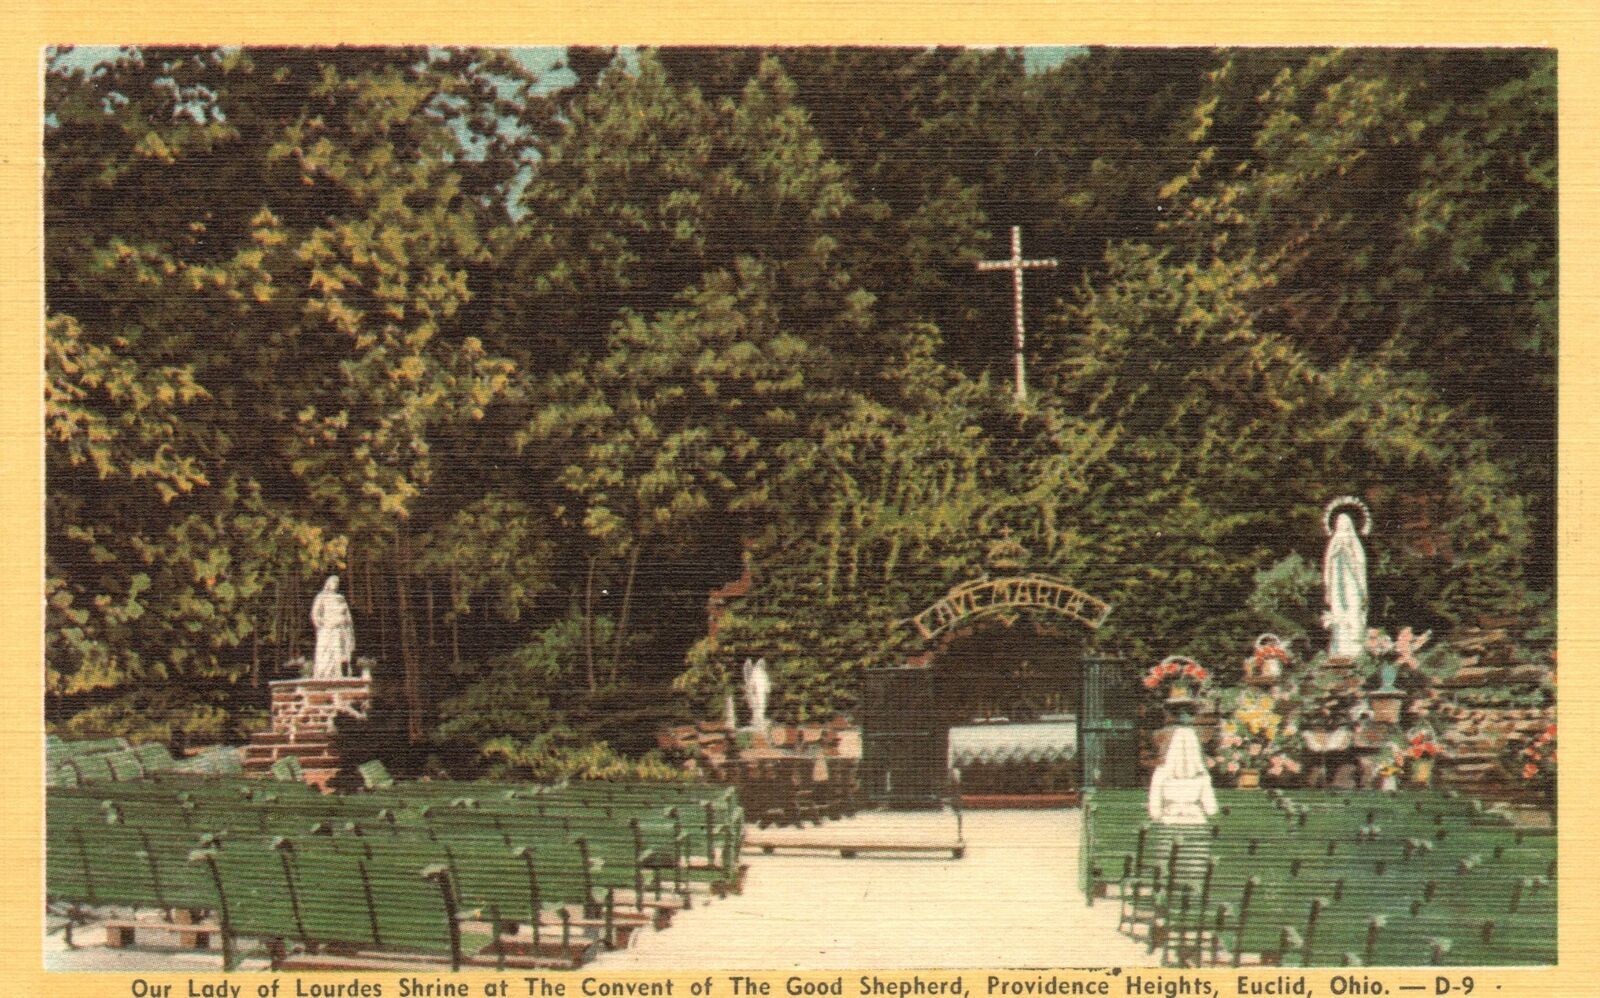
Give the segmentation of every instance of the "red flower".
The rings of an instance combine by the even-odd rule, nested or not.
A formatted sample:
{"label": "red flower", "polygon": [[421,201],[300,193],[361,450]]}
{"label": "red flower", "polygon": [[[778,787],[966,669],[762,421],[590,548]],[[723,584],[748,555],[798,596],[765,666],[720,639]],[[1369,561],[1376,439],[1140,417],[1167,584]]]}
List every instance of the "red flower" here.
{"label": "red flower", "polygon": [[1159,677],[1155,675],[1148,675],[1143,681],[1145,688],[1154,689],[1159,685]]}
{"label": "red flower", "polygon": [[1538,767],[1530,762],[1523,768],[1523,779],[1532,779],[1536,777],[1538,773]]}

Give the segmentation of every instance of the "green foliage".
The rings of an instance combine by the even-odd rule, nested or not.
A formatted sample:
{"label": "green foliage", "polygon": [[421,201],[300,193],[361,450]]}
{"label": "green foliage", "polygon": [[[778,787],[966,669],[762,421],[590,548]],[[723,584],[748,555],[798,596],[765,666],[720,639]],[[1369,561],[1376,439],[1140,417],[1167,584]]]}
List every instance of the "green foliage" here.
{"label": "green foliage", "polygon": [[1320,576],[1313,564],[1297,552],[1292,552],[1266,568],[1255,572],[1253,576],[1253,589],[1247,600],[1247,607],[1262,619],[1267,629],[1277,634],[1286,642],[1300,635],[1309,637],[1317,634],[1313,626],[1319,619],[1316,602],[1320,591]]}
{"label": "green foliage", "polygon": [[504,737],[491,739],[482,746],[482,753],[496,763],[492,771],[504,776],[524,778],[543,783],[596,780],[613,781],[668,781],[688,779],[685,771],[666,762],[655,752],[636,758],[621,756],[606,743],[583,740],[566,728],[553,728],[526,742]]}
{"label": "green foliage", "polygon": [[[413,738],[481,748],[500,765],[554,779],[621,772],[658,725],[719,704],[744,656],[768,658],[777,716],[804,720],[854,705],[860,671],[927,650],[906,619],[971,577],[1030,570],[1063,577],[1115,605],[1099,643],[1145,660],[1182,648],[1215,666],[1262,628],[1315,637],[1321,503],[1350,492],[1374,507],[1373,620],[1440,628],[1488,614],[1551,615],[1555,312],[1554,56],[1520,51],[1091,51],[1034,74],[1016,51],[842,49],[571,51],[576,84],[550,91],[501,51],[147,49],[87,71],[55,58],[46,74],[47,713],[63,730],[208,738],[235,734],[262,707],[275,664],[310,647],[305,610],[323,573],[345,575],[361,641]],[[1028,254],[1061,259],[1059,272],[1029,286],[1030,402],[1009,398],[1010,289],[972,273],[1014,222],[1027,226]],[[704,594],[735,576],[747,549],[755,581],[707,637]]]}
{"label": "green foliage", "polygon": [[1227,53],[1208,77],[1193,119],[1198,152],[1190,169],[1166,186],[1167,238],[1237,260],[1252,255],[1270,263],[1274,291],[1254,301],[1259,324],[1287,334],[1320,365],[1367,357],[1397,370],[1426,373],[1435,392],[1465,417],[1482,418],[1487,451],[1511,477],[1498,486],[1531,498],[1534,582],[1547,589],[1553,577],[1556,313],[1556,236],[1555,54],[1537,50],[1288,52],[1268,49]]}
{"label": "green foliage", "polygon": [[49,725],[51,732],[70,739],[88,739],[117,736],[127,737],[134,743],[155,742],[179,747],[238,742],[268,725],[264,711],[230,710],[228,699],[219,691],[198,695],[193,691],[157,687],[152,689],[135,689],[113,698],[100,698],[61,723]]}

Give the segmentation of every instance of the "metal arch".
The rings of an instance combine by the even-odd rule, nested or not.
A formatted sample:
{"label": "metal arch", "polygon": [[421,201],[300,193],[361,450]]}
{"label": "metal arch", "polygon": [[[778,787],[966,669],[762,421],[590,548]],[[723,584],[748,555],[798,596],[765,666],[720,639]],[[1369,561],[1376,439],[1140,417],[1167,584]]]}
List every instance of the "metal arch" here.
{"label": "metal arch", "polygon": [[1011,608],[1043,608],[1074,619],[1092,629],[1099,629],[1111,611],[1111,605],[1060,580],[1040,575],[1030,575],[995,579],[973,580],[951,588],[945,596],[911,619],[923,639],[931,639],[960,621]]}

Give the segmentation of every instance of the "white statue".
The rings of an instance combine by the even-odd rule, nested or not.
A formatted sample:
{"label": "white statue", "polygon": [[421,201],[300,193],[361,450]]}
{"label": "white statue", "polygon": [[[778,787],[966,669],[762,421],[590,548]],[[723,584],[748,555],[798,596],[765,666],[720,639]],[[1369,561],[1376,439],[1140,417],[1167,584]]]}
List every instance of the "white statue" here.
{"label": "white statue", "polygon": [[770,693],[770,680],[764,658],[758,660],[753,663],[747,658],[743,665],[743,683],[746,702],[750,712],[750,728],[760,732],[765,732],[768,724],[766,715],[768,698]]}
{"label": "white statue", "polygon": [[347,602],[339,592],[339,576],[333,575],[327,579],[323,588],[312,603],[311,618],[316,631],[316,643],[311,679],[341,679],[354,656],[355,642],[353,621]]}
{"label": "white statue", "polygon": [[1330,633],[1329,658],[1353,659],[1361,654],[1366,636],[1368,599],[1366,556],[1353,521],[1348,513],[1340,513],[1331,532],[1326,550],[1323,571],[1326,610],[1322,616],[1322,624]]}
{"label": "white statue", "polygon": [[1196,732],[1190,726],[1180,726],[1172,732],[1164,757],[1153,773],[1147,803],[1148,814],[1153,822],[1165,825],[1203,825],[1218,809],[1211,780]]}

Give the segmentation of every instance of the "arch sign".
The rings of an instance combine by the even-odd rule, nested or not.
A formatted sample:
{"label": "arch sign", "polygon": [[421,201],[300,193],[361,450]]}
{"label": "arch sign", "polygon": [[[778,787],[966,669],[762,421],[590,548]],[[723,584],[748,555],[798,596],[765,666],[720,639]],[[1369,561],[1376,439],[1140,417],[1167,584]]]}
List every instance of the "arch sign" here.
{"label": "arch sign", "polygon": [[1044,608],[1075,619],[1091,628],[1098,628],[1110,613],[1111,605],[1060,581],[1042,576],[1024,576],[1010,578],[973,580],[954,587],[941,599],[914,617],[912,621],[923,638],[929,640],[961,620],[1009,608]]}

